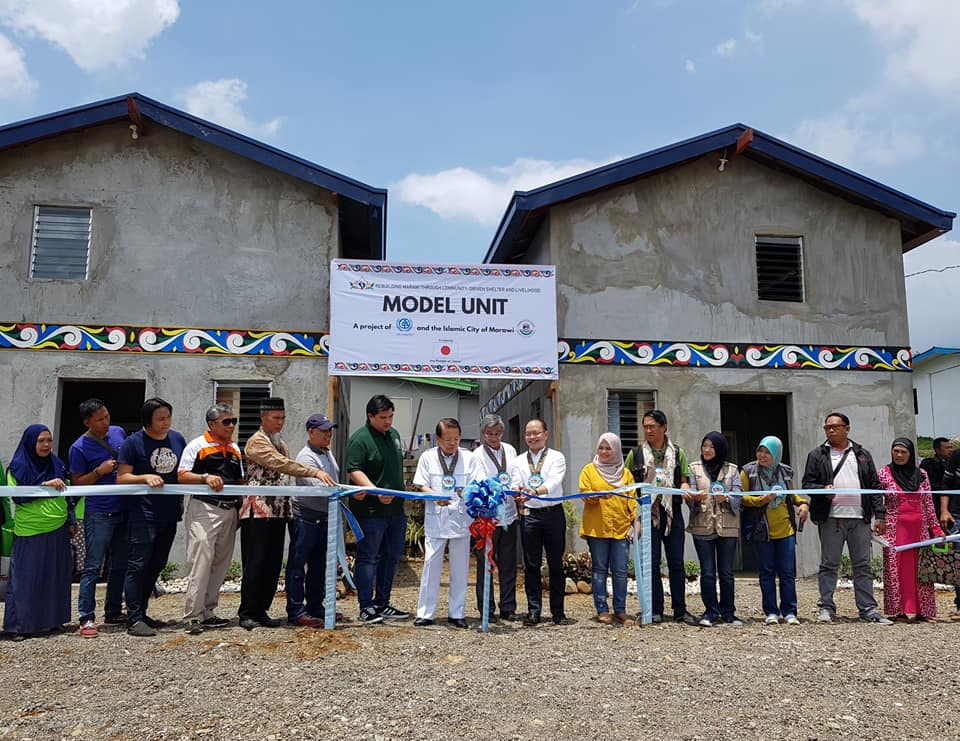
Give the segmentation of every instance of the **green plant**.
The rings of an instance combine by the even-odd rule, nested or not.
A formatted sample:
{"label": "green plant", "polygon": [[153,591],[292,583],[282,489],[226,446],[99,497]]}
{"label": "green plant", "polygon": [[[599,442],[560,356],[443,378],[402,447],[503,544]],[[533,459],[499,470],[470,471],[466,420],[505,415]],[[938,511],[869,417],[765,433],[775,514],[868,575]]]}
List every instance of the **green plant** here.
{"label": "green plant", "polygon": [[406,546],[408,554],[412,555],[416,554],[422,556],[425,552],[425,525],[422,520],[418,520],[413,517],[409,517],[407,521],[406,538]]}
{"label": "green plant", "polygon": [[566,520],[566,531],[568,536],[572,534],[575,535],[579,532],[579,527],[580,517],[576,506],[573,500],[564,500],[562,504]]}
{"label": "green plant", "polygon": [[874,580],[883,582],[883,561],[881,557],[877,556],[872,556],[870,562],[871,569]]}
{"label": "green plant", "polygon": [[168,562],[161,571],[158,579],[163,582],[171,581],[178,568],[178,564],[174,562]]}
{"label": "green plant", "polygon": [[846,553],[841,553],[840,562],[838,573],[841,578],[849,579],[852,578],[852,563],[848,554]]}
{"label": "green plant", "polygon": [[242,576],[242,565],[240,561],[236,560],[232,560],[226,575],[226,579],[230,581],[238,581]]}
{"label": "green plant", "polygon": [[684,560],[684,569],[687,579],[694,579],[700,575],[700,567],[698,562],[693,560]]}

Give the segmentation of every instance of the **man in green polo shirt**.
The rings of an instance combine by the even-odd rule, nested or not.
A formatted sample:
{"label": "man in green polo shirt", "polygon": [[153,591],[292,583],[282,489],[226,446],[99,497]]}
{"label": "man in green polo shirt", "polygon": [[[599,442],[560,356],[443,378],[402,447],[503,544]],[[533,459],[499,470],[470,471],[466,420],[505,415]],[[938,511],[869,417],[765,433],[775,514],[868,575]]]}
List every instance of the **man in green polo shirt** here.
{"label": "man in green polo shirt", "polygon": [[[392,606],[390,600],[393,580],[404,549],[406,537],[406,517],[403,507],[403,500],[394,496],[361,492],[353,495],[350,506],[365,535],[357,545],[354,578],[358,593],[361,622],[368,624],[378,623],[386,619],[407,620],[411,615]],[[398,490],[404,490],[403,456],[398,432],[392,427],[395,408],[391,400],[382,394],[371,398],[366,406],[367,421],[364,427],[354,432],[348,443],[345,456],[345,466],[352,484]]]}

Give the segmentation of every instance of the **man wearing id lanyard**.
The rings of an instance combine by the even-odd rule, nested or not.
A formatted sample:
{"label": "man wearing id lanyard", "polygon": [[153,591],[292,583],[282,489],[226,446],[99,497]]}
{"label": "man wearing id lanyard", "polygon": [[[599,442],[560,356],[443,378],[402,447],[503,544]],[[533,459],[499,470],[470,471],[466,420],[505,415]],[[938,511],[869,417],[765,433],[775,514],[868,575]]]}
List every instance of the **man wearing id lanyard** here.
{"label": "man wearing id lanyard", "polygon": [[538,418],[528,422],[525,428],[526,453],[517,457],[510,468],[512,488],[520,492],[515,502],[520,507],[522,544],[524,555],[524,575],[527,609],[524,625],[533,626],[540,622],[542,607],[541,563],[545,552],[548,566],[550,611],[554,624],[565,624],[567,620],[564,612],[565,580],[563,569],[563,556],[566,538],[566,519],[561,502],[537,499],[531,497],[561,497],[566,465],[563,454],[547,447],[549,433],[544,422]]}
{"label": "man wearing id lanyard", "polygon": [[466,628],[465,607],[469,567],[470,531],[471,518],[460,495],[464,486],[483,477],[483,473],[472,453],[460,447],[461,431],[459,422],[452,418],[443,418],[436,424],[437,447],[424,452],[419,459],[413,482],[422,492],[448,496],[449,500],[425,502],[425,555],[414,625],[418,627],[432,625],[437,605],[445,550],[449,549],[449,589],[448,622],[458,628]]}
{"label": "man wearing id lanyard", "polygon": [[[871,549],[871,520],[875,519],[873,530],[878,536],[886,532],[884,495],[876,493],[811,494],[810,519],[818,525],[821,547],[821,558],[818,581],[820,595],[818,621],[828,623],[836,616],[835,592],[842,550],[846,542],[852,564],[855,600],[861,620],[888,626],[892,622],[881,615],[873,593],[873,577],[870,563]],[[802,481],[803,489],[857,489],[878,490],[882,488],[872,456],[866,449],[849,439],[850,422],[846,414],[832,413],[825,418],[824,427],[826,441],[808,454]]]}
{"label": "man wearing id lanyard", "polygon": [[[499,523],[492,536],[493,556],[497,569],[500,599],[499,606],[501,618],[509,621],[516,620],[516,593],[517,551],[519,524],[517,507],[513,497],[506,497],[503,521]],[[481,425],[482,446],[474,454],[483,470],[483,478],[497,478],[506,489],[511,487],[510,469],[517,456],[515,448],[502,440],[504,429],[503,419],[498,415],[493,414],[485,416]],[[484,573],[489,564],[482,549],[475,553],[477,558],[476,581],[477,608],[482,614]],[[488,614],[492,617],[496,609],[494,594],[491,586]]]}

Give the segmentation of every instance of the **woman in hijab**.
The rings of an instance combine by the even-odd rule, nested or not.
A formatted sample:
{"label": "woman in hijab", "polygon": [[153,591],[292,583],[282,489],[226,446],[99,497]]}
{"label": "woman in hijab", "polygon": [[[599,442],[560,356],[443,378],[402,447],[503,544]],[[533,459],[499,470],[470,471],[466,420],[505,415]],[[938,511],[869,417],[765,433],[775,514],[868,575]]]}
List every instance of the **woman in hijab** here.
{"label": "woman in hijab", "polygon": [[[14,538],[4,616],[3,631],[16,640],[61,629],[70,619],[70,588],[72,572],[72,556],[70,539],[76,527],[73,505],[62,496],[44,497],[14,497]],[[53,440],[49,428],[36,423],[25,430],[8,467],[8,484],[16,486],[44,486],[61,493],[65,490],[64,463],[52,453]]]}
{"label": "woman in hijab", "polygon": [[[729,492],[741,492],[742,484],[738,467],[727,460],[728,446],[726,439],[720,432],[711,431],[702,439],[700,460],[690,463],[692,489],[697,492],[688,504],[691,511],[687,530],[692,534],[701,569],[700,584],[705,611],[699,622],[702,627],[710,627],[721,621],[728,624],[743,625],[735,613],[733,563],[740,531],[740,497],[730,497]],[[717,595],[717,579],[719,573],[719,601]]]}
{"label": "woman in hijab", "polygon": [[[587,540],[592,560],[592,590],[598,622],[607,625],[615,621],[623,625],[632,625],[636,622],[626,614],[627,569],[630,538],[636,514],[636,499],[602,493],[634,483],[633,475],[624,465],[621,442],[618,436],[608,432],[599,437],[595,458],[581,470],[579,480],[580,492],[598,492],[597,496],[585,497],[580,535]],[[608,572],[612,575],[613,591],[613,616],[611,616],[607,600],[607,580]]]}
{"label": "woman in hijab", "polygon": [[[916,465],[914,442],[904,438],[897,438],[892,444],[891,461],[878,472],[881,485],[888,492],[885,496],[886,514],[886,538],[891,546],[908,544],[928,538],[931,532],[936,538],[944,535],[935,512],[927,473]],[[917,576],[919,550],[911,549],[896,553],[885,547],[883,551],[884,612],[889,616],[913,622],[919,616],[921,620],[933,622],[937,616],[934,583],[919,583]]]}
{"label": "woman in hijab", "polygon": [[[757,459],[745,465],[741,476],[743,491],[767,492],[765,494],[743,495],[743,506],[756,509],[759,520],[748,538],[754,543],[758,564],[763,610],[766,624],[777,624],[782,618],[788,625],[799,625],[795,575],[796,534],[798,523],[802,525],[809,517],[809,504],[805,498],[797,494],[787,495],[784,490],[793,489],[793,469],[781,462],[783,447],[781,440],[773,435],[761,439],[756,452]],[[780,603],[777,603],[777,579],[779,579]]]}

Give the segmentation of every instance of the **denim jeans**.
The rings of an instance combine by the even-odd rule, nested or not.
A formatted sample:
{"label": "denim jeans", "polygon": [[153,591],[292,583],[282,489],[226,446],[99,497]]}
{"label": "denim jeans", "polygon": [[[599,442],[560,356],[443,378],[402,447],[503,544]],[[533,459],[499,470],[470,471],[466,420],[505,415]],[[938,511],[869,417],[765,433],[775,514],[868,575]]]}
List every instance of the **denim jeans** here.
{"label": "denim jeans", "polygon": [[595,608],[598,614],[608,612],[606,580],[608,572],[612,573],[613,595],[613,610],[615,614],[626,614],[627,573],[629,542],[625,539],[587,537],[592,564],[591,581],[592,591]]}
{"label": "denim jeans", "polygon": [[324,608],[327,532],[328,519],[326,515],[309,519],[295,518],[294,536],[289,547],[285,580],[287,600],[286,605],[288,620],[293,621],[305,614],[317,618],[324,618]]}
{"label": "denim jeans", "polygon": [[400,560],[403,555],[406,538],[406,515],[401,513],[390,517],[380,518],[357,518],[365,537],[357,543],[354,573],[354,579],[357,589],[359,606],[361,610],[371,607],[380,609],[389,605],[394,577]]}
{"label": "denim jeans", "polygon": [[[759,580],[762,596],[762,607],[764,615],[775,615],[781,617],[797,614],[798,607],[795,580],[795,558],[796,538],[792,535],[785,538],[755,543],[759,574]],[[779,578],[780,604],[777,604],[777,595],[776,578]]]}
{"label": "denim jeans", "polygon": [[83,570],[79,585],[78,608],[81,623],[95,620],[96,586],[108,549],[110,554],[110,563],[104,607],[104,615],[111,618],[119,616],[122,611],[124,581],[127,564],[127,544],[128,534],[126,513],[109,513],[87,512],[84,518],[84,533],[86,553]]}
{"label": "denim jeans", "polygon": [[[701,595],[705,609],[704,616],[712,621],[720,619],[731,620],[735,615],[733,563],[738,539],[734,537],[718,537],[711,539],[694,536],[693,540],[699,559],[701,572],[700,581]],[[719,575],[719,602],[717,596],[717,585]]]}
{"label": "denim jeans", "polygon": [[664,596],[661,575],[661,544],[666,553],[668,568],[672,608],[675,615],[684,615],[686,611],[685,595],[686,579],[683,559],[685,534],[682,512],[678,506],[673,509],[672,525],[669,535],[664,536],[663,532],[666,526],[666,514],[661,504],[657,503],[652,506],[661,507],[659,528],[651,527],[652,567],[651,573],[652,589],[652,609],[654,615],[662,615],[664,611]]}
{"label": "denim jeans", "polygon": [[143,520],[128,522],[128,553],[127,566],[124,583],[124,594],[127,606],[127,625],[131,626],[146,617],[149,600],[158,577],[165,566],[175,537],[177,527],[176,523],[157,523]]}

